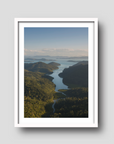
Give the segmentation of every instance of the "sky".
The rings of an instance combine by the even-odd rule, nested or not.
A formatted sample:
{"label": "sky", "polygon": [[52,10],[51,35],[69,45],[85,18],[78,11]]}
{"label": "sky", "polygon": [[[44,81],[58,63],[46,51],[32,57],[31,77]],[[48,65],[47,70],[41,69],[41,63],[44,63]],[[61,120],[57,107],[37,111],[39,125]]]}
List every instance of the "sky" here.
{"label": "sky", "polygon": [[72,57],[76,56],[77,57],[84,56],[88,56],[88,28],[50,28],[36,28],[30,27],[32,28],[27,27],[25,28],[24,29],[24,55],[27,56],[34,56],[38,55],[43,56],[67,56]]}

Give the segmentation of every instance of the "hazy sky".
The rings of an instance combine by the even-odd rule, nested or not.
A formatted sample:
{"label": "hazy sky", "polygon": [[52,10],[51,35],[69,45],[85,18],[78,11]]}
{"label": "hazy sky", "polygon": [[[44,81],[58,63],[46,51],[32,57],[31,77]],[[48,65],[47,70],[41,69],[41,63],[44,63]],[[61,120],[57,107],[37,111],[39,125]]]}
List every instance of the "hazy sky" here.
{"label": "hazy sky", "polygon": [[41,55],[58,56],[88,56],[88,28],[24,28],[24,54],[27,55],[31,56],[36,55]]}

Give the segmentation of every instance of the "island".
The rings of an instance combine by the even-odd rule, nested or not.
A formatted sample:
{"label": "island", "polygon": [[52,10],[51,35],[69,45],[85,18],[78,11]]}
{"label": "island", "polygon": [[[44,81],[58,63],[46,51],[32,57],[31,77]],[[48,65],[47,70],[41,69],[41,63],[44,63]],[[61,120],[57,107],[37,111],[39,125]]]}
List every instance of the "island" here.
{"label": "island", "polygon": [[80,61],[73,60],[69,60],[66,62],[78,62]]}
{"label": "island", "polygon": [[25,58],[25,62],[28,61],[36,61],[34,60],[43,61],[57,61],[53,59],[39,58],[41,59],[37,58]]}

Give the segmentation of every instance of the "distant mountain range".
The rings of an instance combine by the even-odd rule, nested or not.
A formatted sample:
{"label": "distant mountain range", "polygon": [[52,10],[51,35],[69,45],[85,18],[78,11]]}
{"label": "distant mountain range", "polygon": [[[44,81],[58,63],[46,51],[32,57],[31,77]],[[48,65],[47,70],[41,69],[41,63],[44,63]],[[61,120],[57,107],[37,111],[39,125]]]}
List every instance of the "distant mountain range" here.
{"label": "distant mountain range", "polygon": [[88,59],[88,57],[87,56],[83,56],[81,57],[59,57],[57,58],[66,59]]}
{"label": "distant mountain range", "polygon": [[43,61],[57,61],[53,59],[52,59],[40,58],[42,59],[34,58],[25,58],[25,61],[32,61],[36,60]]}
{"label": "distant mountain range", "polygon": [[48,59],[49,61],[50,57],[52,60],[53,58],[56,59],[88,59],[88,56],[82,56],[76,57],[62,56],[45,56],[41,55],[43,56],[25,56],[25,60],[28,59],[38,59],[36,60],[41,59],[45,59],[43,60]]}
{"label": "distant mountain range", "polygon": [[79,62],[79,60],[69,60],[66,62]]}

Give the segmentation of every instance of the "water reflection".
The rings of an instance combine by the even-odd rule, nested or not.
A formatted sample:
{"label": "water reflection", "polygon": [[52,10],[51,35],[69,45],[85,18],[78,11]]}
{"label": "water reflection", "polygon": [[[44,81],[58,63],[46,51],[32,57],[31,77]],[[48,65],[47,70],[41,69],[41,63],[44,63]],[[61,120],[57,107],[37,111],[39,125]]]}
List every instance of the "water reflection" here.
{"label": "water reflection", "polygon": [[59,77],[59,75],[57,75],[61,72],[58,70],[56,70],[52,73],[54,74],[49,75],[52,76],[54,78],[52,82],[56,85],[55,90],[57,93],[59,89],[68,89],[68,85],[67,87],[63,82],[63,78]]}

